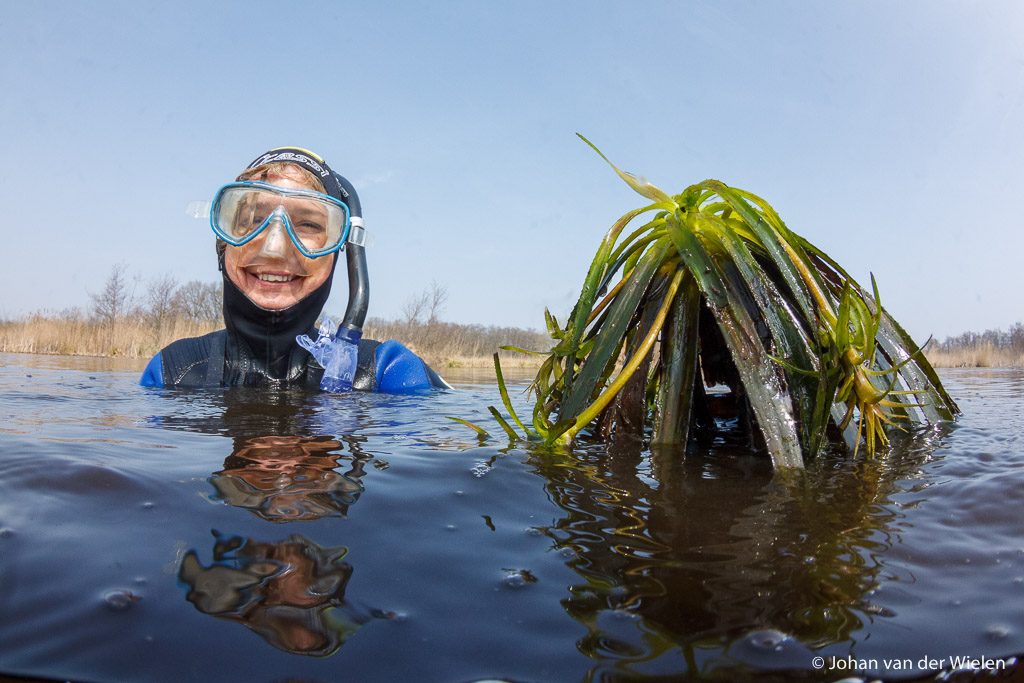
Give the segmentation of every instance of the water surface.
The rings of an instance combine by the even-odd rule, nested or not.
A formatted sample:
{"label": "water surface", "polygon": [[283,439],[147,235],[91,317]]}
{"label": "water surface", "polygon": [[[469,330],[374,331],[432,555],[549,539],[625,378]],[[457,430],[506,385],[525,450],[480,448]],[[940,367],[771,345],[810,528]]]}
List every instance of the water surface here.
{"label": "water surface", "polygon": [[930,427],[899,438],[885,458],[827,452],[802,473],[773,474],[768,461],[722,440],[690,454],[644,449],[638,444],[582,445],[573,457],[514,447],[505,438],[482,442],[469,430],[446,419],[451,414],[491,427],[486,405],[501,405],[496,386],[483,376],[447,374],[458,390],[418,396],[159,390],[136,386],[140,368],[123,362],[0,354],[0,673],[75,680],[383,680],[470,681],[491,678],[522,681],[839,678],[860,675],[895,679],[936,670],[921,659],[1006,658],[1024,651],[1024,541],[1022,534],[1024,370],[946,370],[940,373],[965,415],[956,425]]}

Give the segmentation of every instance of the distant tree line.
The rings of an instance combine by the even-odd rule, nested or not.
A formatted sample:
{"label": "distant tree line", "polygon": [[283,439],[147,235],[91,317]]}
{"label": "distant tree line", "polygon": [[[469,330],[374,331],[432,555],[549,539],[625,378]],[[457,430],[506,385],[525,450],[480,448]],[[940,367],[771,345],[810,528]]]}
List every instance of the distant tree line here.
{"label": "distant tree line", "polygon": [[[222,327],[222,284],[194,280],[182,283],[169,274],[161,275],[144,282],[139,274],[131,274],[125,264],[115,264],[99,292],[89,292],[89,307],[37,312],[14,319],[0,320],[0,351],[81,355],[149,357],[175,339],[203,334]],[[364,327],[364,337],[381,340],[396,339],[412,349],[437,368],[467,365],[491,365],[491,355],[503,345],[545,353],[553,343],[545,332],[514,327],[446,322],[443,317],[449,295],[446,287],[434,281],[421,292],[408,295],[397,319],[368,318]],[[999,329],[965,333],[929,343],[925,350],[930,360],[938,366],[1024,366],[1024,324],[1018,322],[1006,331]],[[502,361],[510,366],[538,365],[540,357],[520,353],[501,351]]]}
{"label": "distant tree line", "polygon": [[381,340],[396,339],[415,351],[430,364],[439,367],[455,367],[469,364],[482,365],[496,352],[513,364],[528,364],[539,356],[499,350],[504,345],[532,351],[547,351],[552,344],[549,335],[535,330],[506,326],[489,326],[448,322],[442,320],[449,295],[446,287],[434,281],[421,292],[410,294],[401,308],[401,315],[398,319],[368,318],[364,326],[364,337]]}
{"label": "distant tree line", "polygon": [[982,348],[1003,349],[1024,353],[1024,323],[1017,322],[1006,331],[999,329],[990,329],[981,333],[973,332],[965,332],[959,335],[946,337],[944,341],[932,344],[932,348],[947,352],[967,350],[977,350]]}
{"label": "distant tree line", "polygon": [[222,283],[212,283],[193,280],[182,284],[172,275],[167,274],[153,278],[140,288],[141,276],[129,276],[126,264],[120,263],[114,266],[103,287],[99,292],[89,292],[91,304],[89,311],[91,319],[107,327],[113,327],[124,318],[135,318],[149,324],[157,336],[172,320],[183,319],[191,323],[218,323],[221,319]]}
{"label": "distant tree line", "polygon": [[[222,284],[194,280],[182,283],[168,273],[144,281],[140,275],[130,273],[126,264],[116,264],[98,292],[89,292],[89,307],[37,312],[11,320],[0,320],[0,351],[78,355],[149,357],[175,339],[204,334],[222,327]],[[396,339],[411,348],[436,367],[491,364],[491,355],[501,346],[507,345],[544,352],[552,345],[547,335],[534,330],[445,322],[442,318],[449,296],[446,287],[434,282],[421,292],[409,295],[397,319],[369,318],[364,326],[364,337],[381,340]],[[530,363],[533,357],[523,354],[502,352],[502,357],[520,365]]]}
{"label": "distant tree line", "polygon": [[934,341],[928,344],[925,350],[927,357],[935,366],[958,367],[1024,367],[1024,324],[1018,322],[1005,331],[998,329],[993,329],[982,332],[965,332],[959,335],[947,337],[941,342]]}

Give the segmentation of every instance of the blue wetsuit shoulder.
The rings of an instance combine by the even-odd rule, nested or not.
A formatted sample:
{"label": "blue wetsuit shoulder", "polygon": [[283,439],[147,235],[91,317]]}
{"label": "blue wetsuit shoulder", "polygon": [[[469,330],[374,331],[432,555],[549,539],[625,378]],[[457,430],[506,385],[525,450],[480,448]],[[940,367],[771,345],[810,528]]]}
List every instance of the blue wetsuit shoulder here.
{"label": "blue wetsuit shoulder", "polygon": [[161,353],[159,351],[149,362],[146,367],[140,380],[140,386],[160,387],[164,386],[163,370]]}
{"label": "blue wetsuit shoulder", "polygon": [[422,359],[396,340],[389,340],[380,344],[376,351],[376,390],[385,393],[406,393],[426,390],[439,386],[430,376]]}

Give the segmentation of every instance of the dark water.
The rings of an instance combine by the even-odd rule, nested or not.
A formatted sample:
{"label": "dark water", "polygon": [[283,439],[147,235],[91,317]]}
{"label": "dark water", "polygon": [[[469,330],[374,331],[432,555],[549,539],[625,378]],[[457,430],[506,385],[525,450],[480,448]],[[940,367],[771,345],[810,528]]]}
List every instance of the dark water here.
{"label": "dark water", "polygon": [[91,681],[151,680],[274,681],[676,680],[684,676],[739,680],[882,678],[892,680],[951,667],[953,657],[1007,659],[1024,651],[1024,442],[1024,370],[947,370],[941,374],[965,414],[959,423],[897,438],[893,453],[875,459],[828,453],[800,474],[774,475],[766,461],[721,443],[681,461],[677,453],[584,445],[574,459],[511,447],[500,439],[481,445],[471,431],[444,418],[457,415],[490,427],[485,406],[501,402],[493,383],[451,377],[458,391],[413,397],[355,394],[337,397],[249,392],[187,392],[137,387],[138,368],[93,360],[0,355],[0,673]]}

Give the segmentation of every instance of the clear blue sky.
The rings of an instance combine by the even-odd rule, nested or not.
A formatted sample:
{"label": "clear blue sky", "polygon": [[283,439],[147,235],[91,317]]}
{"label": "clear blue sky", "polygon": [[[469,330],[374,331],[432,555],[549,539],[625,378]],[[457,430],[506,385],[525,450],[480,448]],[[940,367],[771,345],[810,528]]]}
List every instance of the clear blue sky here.
{"label": "clear blue sky", "polygon": [[[369,250],[372,316],[397,316],[408,296],[436,281],[449,289],[448,320],[542,328],[544,306],[561,316],[572,306],[599,240],[613,220],[642,202],[574,133],[584,133],[618,165],[673,193],[709,176],[757,193],[773,204],[790,227],[827,251],[865,284],[874,271],[887,309],[919,340],[1024,321],[1021,201],[1024,181],[1024,2],[488,2],[469,2],[6,2],[0,10],[0,127],[3,131],[3,267],[0,271],[0,316],[89,304],[87,292],[100,290],[114,263],[123,262],[144,279],[170,273],[181,281],[218,279],[210,227],[184,214],[188,201],[207,198],[265,149],[289,144],[313,149],[357,186],[376,245]],[[345,278],[339,276],[327,311],[340,316],[347,300]]]}

